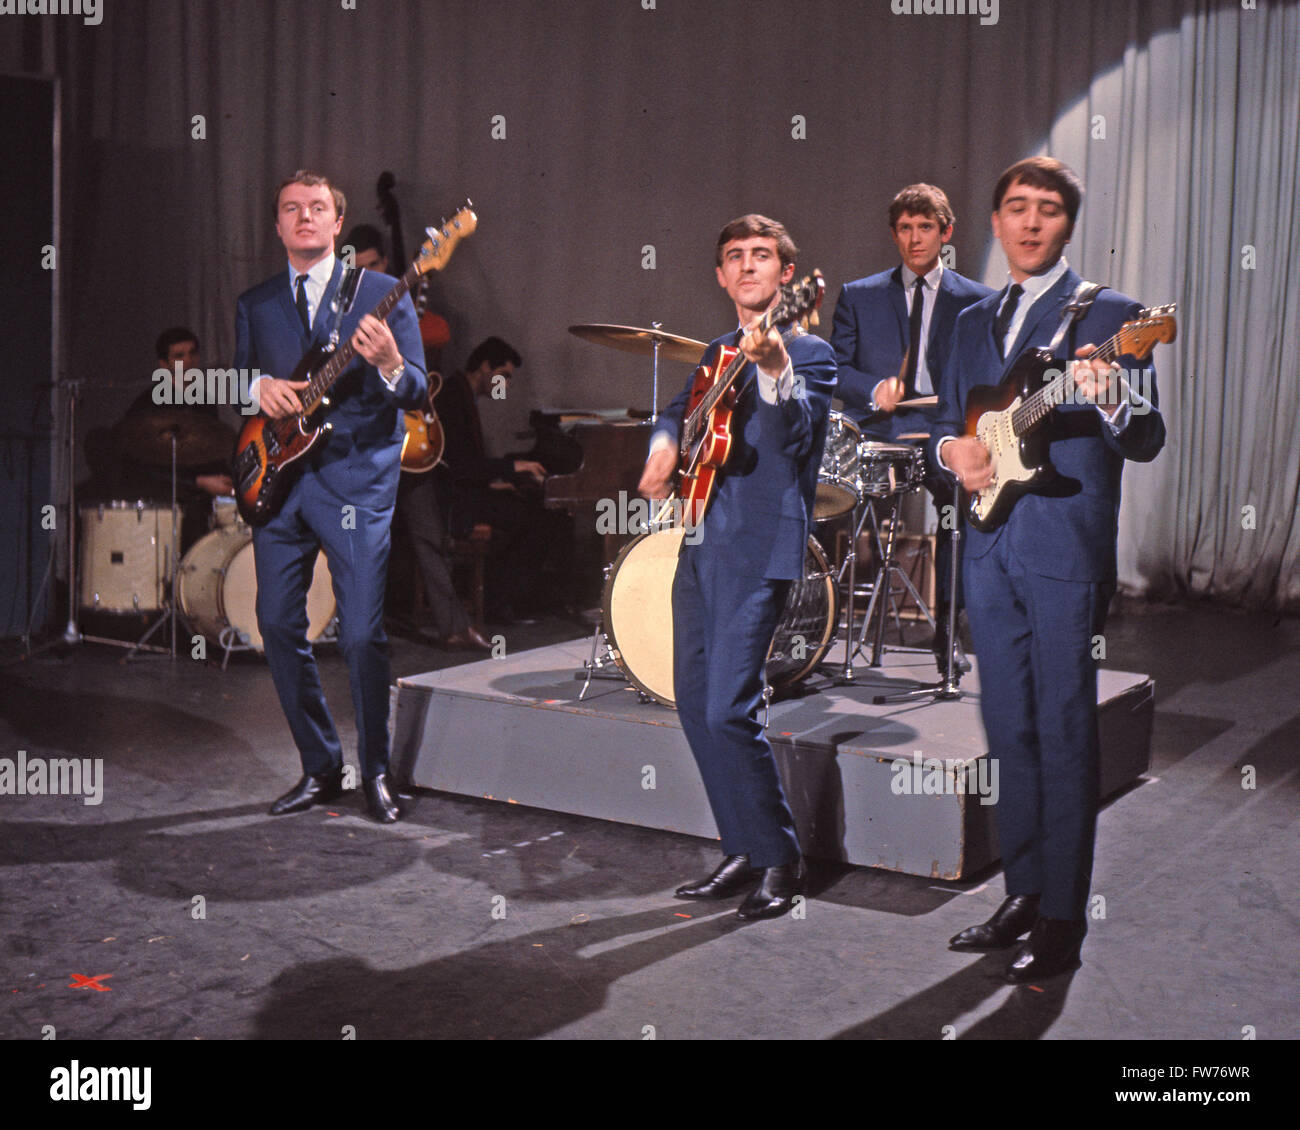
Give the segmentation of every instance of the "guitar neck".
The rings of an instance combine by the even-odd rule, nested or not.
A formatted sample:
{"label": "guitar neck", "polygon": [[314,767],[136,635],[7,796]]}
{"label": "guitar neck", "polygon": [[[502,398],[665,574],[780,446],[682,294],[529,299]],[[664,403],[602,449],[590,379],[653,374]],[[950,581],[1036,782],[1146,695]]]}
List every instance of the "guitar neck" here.
{"label": "guitar neck", "polygon": [[[1062,372],[1025,400],[1012,414],[1013,432],[1018,436],[1022,436],[1033,430],[1043,422],[1055,407],[1069,402],[1074,396],[1075,383],[1067,362]],[[1108,365],[1120,356],[1124,330],[1122,329],[1104,342],[1088,360],[1099,360]]]}
{"label": "guitar neck", "polygon": [[[683,454],[689,451],[705,421],[711,416],[717,404],[726,393],[748,360],[743,353],[737,353],[695,410],[685,422],[683,426],[680,449]],[[757,332],[764,333],[772,327],[776,307],[765,313],[760,319]]]}
{"label": "guitar neck", "polygon": [[[335,382],[356,356],[356,352],[350,341],[345,342],[331,354],[328,361],[310,377],[308,387],[300,392],[299,396],[304,406],[304,414],[309,414],[318,408]],[[381,320],[385,320],[419,277],[420,273],[416,265],[412,264],[394,286],[369,313]]]}

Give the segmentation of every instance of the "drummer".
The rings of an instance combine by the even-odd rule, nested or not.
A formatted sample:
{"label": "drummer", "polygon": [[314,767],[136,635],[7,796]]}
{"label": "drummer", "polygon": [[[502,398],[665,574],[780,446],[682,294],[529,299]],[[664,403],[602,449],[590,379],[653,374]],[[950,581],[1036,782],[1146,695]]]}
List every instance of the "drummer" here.
{"label": "drummer", "polygon": [[[95,502],[116,499],[142,500],[171,504],[170,460],[154,460],[135,450],[124,433],[128,420],[159,410],[155,394],[155,382],[151,379],[127,409],[126,417],[111,429],[98,429],[86,435],[87,456],[93,479],[79,496]],[[178,502],[182,509],[181,552],[185,552],[210,526],[214,498],[234,495],[228,459],[196,463],[180,450],[177,483]],[[187,327],[177,326],[164,330],[155,341],[156,368],[175,372],[179,363],[182,372],[201,367],[198,336]],[[195,413],[217,419],[220,411],[216,404],[183,404],[181,396],[173,396],[165,411]],[[234,433],[231,429],[231,447],[233,451]]]}
{"label": "drummer", "polygon": [[[901,265],[844,285],[836,306],[831,341],[839,367],[837,395],[867,441],[920,444],[929,435],[942,368],[958,312],[993,292],[990,288],[962,276],[941,262],[941,249],[953,239],[954,215],[945,192],[931,184],[917,183],[900,190],[887,210],[890,235],[898,251]],[[941,674],[945,670],[951,618],[948,607],[951,527],[941,519],[938,525],[936,591],[938,598],[935,656]],[[924,482],[938,511],[953,500],[950,480],[927,467]],[[929,404],[912,405],[907,402],[929,399]]]}

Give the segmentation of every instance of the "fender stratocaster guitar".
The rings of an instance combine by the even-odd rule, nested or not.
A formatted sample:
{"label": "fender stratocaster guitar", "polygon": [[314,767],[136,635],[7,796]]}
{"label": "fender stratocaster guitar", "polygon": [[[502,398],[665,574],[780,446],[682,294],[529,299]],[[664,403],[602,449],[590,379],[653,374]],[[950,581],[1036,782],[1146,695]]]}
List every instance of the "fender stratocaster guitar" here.
{"label": "fender stratocaster guitar", "polygon": [[[274,419],[261,414],[247,420],[238,438],[233,463],[233,477],[240,514],[249,525],[260,526],[277,514],[296,476],[296,464],[331,426],[325,418],[331,403],[328,392],[356,355],[349,340],[334,350],[328,345],[314,345],[297,365],[289,380],[310,382],[297,394],[305,409],[302,413]],[[476,231],[477,219],[468,202],[440,228],[429,228],[419,254],[371,314],[384,320],[422,275],[444,267],[459,241]]]}
{"label": "fender stratocaster guitar", "polygon": [[[993,482],[969,497],[966,512],[971,525],[982,532],[990,532],[1002,524],[1021,495],[1043,486],[1057,474],[1048,457],[1049,437],[1039,430],[1056,406],[1077,400],[1069,364],[1053,356],[1048,350],[1035,348],[1022,352],[1000,385],[973,387],[967,397],[965,412],[966,435],[978,437],[990,453],[993,466]],[[1158,342],[1173,342],[1176,333],[1175,304],[1141,310],[1136,318],[1123,324],[1115,335],[1099,346],[1093,358],[1109,363],[1124,355],[1144,361]]]}
{"label": "fender stratocaster guitar", "polygon": [[[693,376],[679,443],[680,476],[677,495],[684,501],[681,511],[686,528],[697,526],[703,519],[716,487],[717,472],[725,463],[732,449],[731,423],[736,400],[735,379],[748,362],[736,346],[720,346],[712,364],[701,364]],[[800,319],[816,324],[816,311],[824,297],[825,283],[820,270],[783,289],[779,301],[760,317],[757,328],[759,332]]]}

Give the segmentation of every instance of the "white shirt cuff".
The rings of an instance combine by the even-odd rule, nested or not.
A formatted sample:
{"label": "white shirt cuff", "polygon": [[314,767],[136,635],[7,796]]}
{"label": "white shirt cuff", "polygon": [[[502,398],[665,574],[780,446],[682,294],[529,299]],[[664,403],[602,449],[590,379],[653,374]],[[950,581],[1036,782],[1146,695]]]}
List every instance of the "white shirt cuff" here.
{"label": "white shirt cuff", "polygon": [[936,453],[941,469],[952,478],[956,480],[956,475],[947,465],[943,459],[942,452],[944,445],[957,438],[953,436],[945,436],[940,439],[936,446]]}
{"label": "white shirt cuff", "polygon": [[775,406],[788,400],[792,392],[794,380],[792,362],[788,359],[780,376],[775,380],[760,368],[756,368],[757,376],[757,384],[759,395],[767,404]]}
{"label": "white shirt cuff", "polygon": [[653,455],[658,451],[664,449],[671,449],[675,450],[677,445],[670,432],[661,430],[655,432],[652,439],[648,455]]}

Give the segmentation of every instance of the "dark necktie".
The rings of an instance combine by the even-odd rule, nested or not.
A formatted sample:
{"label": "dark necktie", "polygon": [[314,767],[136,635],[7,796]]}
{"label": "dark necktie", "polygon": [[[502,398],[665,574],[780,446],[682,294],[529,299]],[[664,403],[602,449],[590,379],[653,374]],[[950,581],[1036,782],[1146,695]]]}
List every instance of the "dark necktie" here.
{"label": "dark necktie", "polygon": [[995,342],[1000,356],[1005,358],[1004,340],[1008,329],[1014,317],[1023,289],[1019,284],[1013,284],[1009,289],[1008,293],[994,323]]}
{"label": "dark necktie", "polygon": [[921,342],[921,331],[924,302],[924,280],[920,276],[914,282],[912,305],[909,322],[909,349],[904,381],[908,395],[915,395],[917,366]]}
{"label": "dark necktie", "polygon": [[301,273],[297,280],[297,286],[296,307],[304,329],[310,334],[310,322],[307,298],[305,291],[306,275]]}

